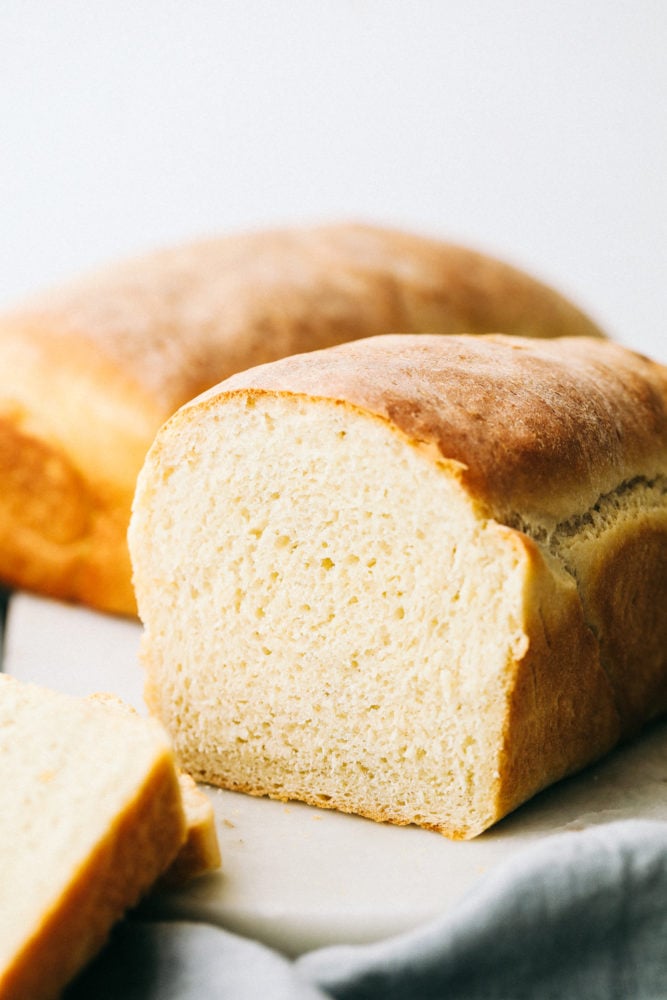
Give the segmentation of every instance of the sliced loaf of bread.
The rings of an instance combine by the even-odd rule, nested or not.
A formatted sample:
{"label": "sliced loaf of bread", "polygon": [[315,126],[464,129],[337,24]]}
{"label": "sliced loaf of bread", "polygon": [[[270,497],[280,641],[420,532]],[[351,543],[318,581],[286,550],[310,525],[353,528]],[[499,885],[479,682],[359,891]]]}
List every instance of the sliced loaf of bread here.
{"label": "sliced loaf of bread", "polygon": [[130,534],[150,705],[168,728],[186,769],[204,780],[255,794],[297,799],[402,824],[416,823],[458,838],[476,835],[542,788],[592,761],[667,707],[667,370],[618,345],[600,340],[407,335],[374,338],[270,364],[237,375],[182,408],[160,431],[139,479]]}

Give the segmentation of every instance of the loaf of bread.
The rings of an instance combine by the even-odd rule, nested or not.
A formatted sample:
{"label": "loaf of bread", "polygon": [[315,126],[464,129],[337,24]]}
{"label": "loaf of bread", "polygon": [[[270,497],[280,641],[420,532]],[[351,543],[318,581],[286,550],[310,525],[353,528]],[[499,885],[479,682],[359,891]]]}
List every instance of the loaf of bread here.
{"label": "loaf of bread", "polygon": [[0,995],[3,1000],[45,1000],[59,996],[64,986],[102,946],[114,922],[145,893],[176,858],[188,831],[172,752],[164,730],[154,721],[98,700],[72,698],[0,675],[0,832]]}
{"label": "loaf of bread", "polygon": [[598,334],[593,322],[559,295],[511,267],[468,250],[398,232],[358,224],[238,235],[165,251],[112,268],[39,298],[0,320],[0,582],[113,612],[135,614],[126,534],[136,477],[157,429],[181,404],[234,372],[287,355],[371,335],[396,332],[475,333],[494,331],[542,336]]}
{"label": "loaf of bread", "polygon": [[180,409],[159,432],[139,478],[130,532],[149,704],[171,733],[178,756],[193,775],[232,789],[326,806],[400,824],[415,823],[458,839],[475,836],[549,784],[591,762],[667,708],[667,369],[608,340],[396,335],[369,339],[275,362],[234,376]]}

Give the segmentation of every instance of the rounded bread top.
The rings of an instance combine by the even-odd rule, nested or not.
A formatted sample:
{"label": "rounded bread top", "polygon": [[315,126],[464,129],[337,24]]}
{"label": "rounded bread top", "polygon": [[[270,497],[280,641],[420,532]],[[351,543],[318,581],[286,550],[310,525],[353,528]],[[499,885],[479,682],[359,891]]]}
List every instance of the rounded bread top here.
{"label": "rounded bread top", "polygon": [[[397,230],[362,224],[333,224],[242,233],[185,244],[115,264],[36,297],[0,321],[0,336],[39,342],[56,364],[66,355],[73,364],[83,343],[138,384],[165,418],[188,399],[235,372],[297,352],[324,348],[347,340],[391,332],[482,333],[497,331],[530,336],[603,335],[591,320],[562,295],[514,267],[473,250]],[[87,351],[81,365],[91,364]]]}
{"label": "rounded bread top", "polygon": [[292,357],[236,374],[183,408],[181,418],[202,406],[215,406],[229,394],[241,392],[297,395],[335,400],[384,418],[412,441],[428,448],[437,460],[457,463],[464,488],[496,518],[510,524],[519,516],[554,524],[590,509],[602,497],[638,477],[650,480],[667,473],[667,368],[611,341],[573,337],[542,340],[497,335],[479,336],[421,335],[384,335]]}

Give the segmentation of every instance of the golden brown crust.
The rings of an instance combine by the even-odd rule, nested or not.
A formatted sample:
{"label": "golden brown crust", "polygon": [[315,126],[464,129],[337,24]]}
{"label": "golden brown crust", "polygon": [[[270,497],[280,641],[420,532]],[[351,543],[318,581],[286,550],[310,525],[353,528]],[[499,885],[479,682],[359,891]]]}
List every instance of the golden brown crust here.
{"label": "golden brown crust", "polygon": [[131,493],[126,494],[120,506],[117,499],[103,496],[72,462],[65,451],[37,436],[25,433],[9,420],[0,417],[0,480],[3,485],[3,500],[0,504],[1,581],[11,587],[36,591],[48,596],[75,601],[88,594],[91,602],[111,612],[128,613],[135,604],[126,549],[118,543],[126,528],[124,512],[131,505]]}
{"label": "golden brown crust", "polygon": [[623,736],[633,735],[644,723],[667,712],[667,533],[667,509],[638,513],[632,526],[622,523],[610,530],[592,549],[585,574],[580,573],[580,587],[586,616],[599,638],[601,660],[610,678],[623,725]]}
{"label": "golden brown crust", "polygon": [[44,915],[44,920],[3,975],[0,990],[3,1000],[51,1000],[59,995],[66,984],[102,947],[114,923],[152,886],[170,859],[176,855],[184,835],[184,822],[179,791],[171,754],[166,752],[156,763],[143,788],[90,856],[53,910]]}
{"label": "golden brown crust", "polygon": [[523,534],[508,530],[507,537],[523,550],[530,564],[529,587],[525,596],[526,619],[524,628],[530,644],[513,666],[514,676],[507,710],[495,820],[504,816],[541,789],[599,758],[618,742],[621,731],[614,690],[601,663],[599,644],[585,619],[575,581],[558,566],[547,562],[537,545]]}
{"label": "golden brown crust", "polygon": [[296,356],[234,376],[202,398],[214,400],[219,393],[236,391],[281,392],[343,400],[387,419],[411,439],[436,448],[440,458],[461,463],[463,484],[500,521],[511,521],[516,512],[554,523],[588,509],[602,494],[635,477],[667,474],[667,368],[611,342],[586,338],[544,341],[491,335],[479,337],[389,336],[345,344],[332,351]]}
{"label": "golden brown crust", "polygon": [[0,397],[0,577],[7,584],[74,601],[87,594],[91,603],[111,611],[127,612],[135,605],[124,538],[135,480],[161,415],[124,372],[115,369],[88,345],[70,337],[55,342],[45,330],[0,323],[0,371],[7,373]]}
{"label": "golden brown crust", "polygon": [[136,476],[157,428],[180,404],[234,372],[293,353],[389,332],[479,333],[494,330],[548,337],[564,334],[602,336],[595,324],[560,295],[514,268],[464,248],[373,226],[342,225],[246,234],[163,251],[109,269],[29,302],[0,321],[0,367],[8,382],[0,391],[0,454],[3,489],[0,499],[0,577],[4,582],[113,611],[135,613],[125,535]]}
{"label": "golden brown crust", "polygon": [[222,861],[213,808],[211,803],[203,790],[199,788],[190,775],[180,771],[178,777],[186,822],[186,838],[173,862],[158,881],[156,888],[161,889],[181,887],[194,878],[220,868]]}
{"label": "golden brown crust", "polygon": [[456,333],[509,332],[526,336],[601,335],[599,328],[582,312],[550,288],[510,266],[466,248],[389,229],[360,225],[334,225],[241,234],[165,250],[110,268],[34,300],[13,322],[48,332],[53,341],[73,336],[93,344],[111,363],[130,374],[161,407],[165,417],[197,393],[237,371],[307,349],[322,348],[354,338],[389,332]]}

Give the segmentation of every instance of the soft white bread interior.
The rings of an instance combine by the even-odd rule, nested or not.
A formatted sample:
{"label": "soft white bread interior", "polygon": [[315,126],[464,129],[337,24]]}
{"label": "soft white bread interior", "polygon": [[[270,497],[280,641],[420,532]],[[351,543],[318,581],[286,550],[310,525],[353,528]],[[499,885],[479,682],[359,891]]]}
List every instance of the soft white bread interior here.
{"label": "soft white bread interior", "polygon": [[266,365],[233,377],[185,406],[161,429],[140,474],[129,536],[141,619],[148,703],[169,729],[185,769],[207,781],[254,794],[296,799],[392,822],[420,824],[454,837],[473,837],[548,784],[582,767],[667,707],[667,370],[609,341],[572,338],[544,341],[507,337],[390,336],[374,338]]}
{"label": "soft white bread interior", "polygon": [[590,319],[555,291],[504,263],[457,246],[373,226],[335,225],[239,235],[178,247],[115,266],[35,299],[0,320],[0,582],[127,615],[136,613],[126,536],[136,477],[156,430],[182,403],[236,371],[288,355],[371,335],[394,332],[481,333],[494,330],[543,337],[601,333]]}
{"label": "soft white bread interior", "polygon": [[0,990],[1,1000],[40,1000],[59,996],[64,986],[102,946],[113,924],[149,889],[173,861],[186,837],[186,824],[174,758],[166,734],[158,723],[99,700],[73,698],[0,675],[0,761],[3,777],[0,787]]}

